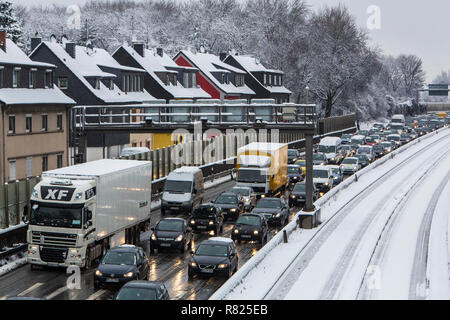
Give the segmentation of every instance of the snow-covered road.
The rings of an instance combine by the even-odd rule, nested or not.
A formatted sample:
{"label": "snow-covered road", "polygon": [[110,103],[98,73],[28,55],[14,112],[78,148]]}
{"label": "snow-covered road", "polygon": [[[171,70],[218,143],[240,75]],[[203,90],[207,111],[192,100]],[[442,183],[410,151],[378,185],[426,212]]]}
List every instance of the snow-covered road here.
{"label": "snow-covered road", "polygon": [[[450,129],[444,129],[439,133],[422,140],[369,172],[340,192],[322,207],[324,222],[319,231],[297,230],[292,233],[289,244],[282,244],[243,279],[242,283],[224,297],[227,299],[399,299],[448,298],[448,258],[450,250],[447,239],[448,231],[450,159]],[[282,246],[290,246],[289,252],[282,262],[276,251],[285,251]],[[267,277],[270,273],[279,275],[279,279],[270,281]],[[284,265],[284,271],[276,271],[277,265]]]}

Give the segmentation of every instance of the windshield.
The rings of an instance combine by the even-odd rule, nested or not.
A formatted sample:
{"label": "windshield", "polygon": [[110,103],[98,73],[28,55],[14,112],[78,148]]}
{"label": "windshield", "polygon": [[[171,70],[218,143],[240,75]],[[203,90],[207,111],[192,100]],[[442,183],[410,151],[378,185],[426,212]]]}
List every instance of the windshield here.
{"label": "windshield", "polygon": [[358,153],[361,154],[370,154],[371,149],[369,148],[361,147],[359,148],[358,149]]}
{"label": "windshield", "polygon": [[260,199],[257,203],[256,208],[266,208],[277,209],[282,207],[281,202],[277,199]]}
{"label": "windshield", "polygon": [[232,190],[231,191],[236,194],[241,194],[243,196],[248,196],[250,195],[250,191],[249,189],[241,188],[232,188]]}
{"label": "windshield", "polygon": [[306,166],[306,161],[304,160],[299,160],[301,161],[296,161],[296,163],[294,164],[302,166]]}
{"label": "windshield", "polygon": [[359,160],[360,161],[364,162],[367,161],[367,157],[364,155],[359,155],[357,156]]}
{"label": "windshield", "polygon": [[125,265],[134,265],[135,263],[135,254],[131,252],[111,251],[109,251],[109,253],[108,251],[103,259],[102,264]]}
{"label": "windshield", "polygon": [[237,204],[238,202],[238,198],[237,200],[236,196],[230,195],[221,195],[217,197],[215,203],[222,204]]}
{"label": "windshield", "polygon": [[313,171],[313,178],[328,178],[328,171],[326,170],[322,170],[316,169],[314,170]]}
{"label": "windshield", "polygon": [[297,167],[288,167],[287,172],[289,174],[301,174],[302,171],[301,168]]}
{"label": "windshield", "polygon": [[193,212],[193,217],[202,218],[208,218],[214,216],[215,212],[215,207],[197,207]]}
{"label": "windshield", "polygon": [[342,163],[345,164],[356,164],[357,162],[357,160],[355,159],[351,159],[347,158],[345,159],[344,159]]}
{"label": "windshield", "polygon": [[241,216],[237,219],[236,224],[246,225],[255,226],[259,226],[260,224],[260,220],[261,218],[256,216],[250,215],[245,215]]}
{"label": "windshield", "polygon": [[161,220],[158,224],[156,228],[156,230],[161,231],[176,231],[181,232],[182,230],[183,225],[183,221],[173,220]]}
{"label": "windshield", "polygon": [[259,183],[265,183],[266,181],[265,171],[259,170],[238,169],[238,175],[237,180],[238,182]]}
{"label": "windshield", "polygon": [[297,183],[294,188],[293,191],[296,192],[305,192],[305,184],[303,183]]}
{"label": "windshield", "polygon": [[288,150],[288,156],[291,156],[296,157],[298,153],[297,150]]}
{"label": "windshield", "polygon": [[349,134],[343,134],[341,137],[341,139],[351,139],[351,135]]}
{"label": "windshield", "polygon": [[209,256],[226,257],[227,255],[227,246],[223,245],[205,244],[201,244],[197,249],[195,253],[195,255],[200,256]]}
{"label": "windshield", "polygon": [[34,225],[51,226],[73,228],[81,228],[82,224],[82,208],[75,208],[47,206],[40,204],[34,204],[31,211],[30,224]]}
{"label": "windshield", "polygon": [[184,181],[170,180],[166,180],[165,187],[164,191],[168,192],[181,193],[190,193],[191,191],[192,182],[190,181]]}
{"label": "windshield", "polygon": [[116,300],[156,300],[156,293],[155,289],[151,288],[133,288],[129,287],[131,288],[122,288],[119,292],[116,298]]}
{"label": "windshield", "polygon": [[400,137],[398,136],[390,136],[389,135],[388,140],[395,141],[399,141]]}
{"label": "windshield", "polygon": [[363,144],[363,140],[361,139],[351,139],[351,143],[354,144]]}
{"label": "windshield", "polygon": [[323,145],[319,145],[318,151],[324,153],[334,153],[336,152],[336,148],[335,146]]}
{"label": "windshield", "polygon": [[340,173],[340,169],[338,168],[332,168],[332,173],[335,174],[339,175]]}

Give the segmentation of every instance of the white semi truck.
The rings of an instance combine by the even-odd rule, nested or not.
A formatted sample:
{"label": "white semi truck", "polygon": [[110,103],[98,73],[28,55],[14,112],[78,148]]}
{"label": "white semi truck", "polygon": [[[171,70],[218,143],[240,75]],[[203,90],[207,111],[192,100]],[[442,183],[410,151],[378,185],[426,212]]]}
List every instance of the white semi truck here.
{"label": "white semi truck", "polygon": [[151,201],[152,163],[147,161],[121,160],[104,159],[44,172],[41,180],[35,187],[30,198],[31,210],[27,234],[28,250],[27,262],[32,266],[36,265],[49,266],[69,266],[73,265],[89,268],[94,260],[102,256],[108,248],[124,243],[135,244],[139,239],[140,232],[148,227],[150,221]]}

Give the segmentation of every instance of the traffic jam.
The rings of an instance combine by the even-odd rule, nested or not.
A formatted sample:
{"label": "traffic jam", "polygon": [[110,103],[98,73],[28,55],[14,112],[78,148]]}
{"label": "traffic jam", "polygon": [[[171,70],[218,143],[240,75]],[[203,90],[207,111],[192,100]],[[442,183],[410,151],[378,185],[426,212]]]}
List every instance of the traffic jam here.
{"label": "traffic jam", "polygon": [[[119,160],[101,160],[50,171],[42,175],[42,179],[31,196],[32,207],[27,238],[29,243],[27,261],[33,270],[44,267],[76,265],[92,271],[95,290],[105,288],[112,292],[108,299],[127,300],[162,300],[182,298],[172,295],[166,278],[157,279],[154,259],[167,258],[167,265],[172,264],[185,271],[189,283],[211,278],[219,279],[219,286],[242,266],[241,255],[247,249],[246,261],[263,246],[293,218],[294,214],[304,206],[306,197],[306,161],[301,151],[279,143],[251,143],[238,149],[235,181],[229,184],[223,183],[219,193],[207,202],[205,183],[201,168],[195,167],[180,167],[167,176],[161,199],[159,221],[153,221],[149,215],[151,182],[148,177],[150,163],[145,161]],[[411,141],[449,124],[446,117],[427,115],[412,117],[394,115],[389,123],[374,123],[369,129],[359,130],[354,134],[344,134],[340,137],[324,137],[314,146],[313,163],[313,202],[318,199],[349,176]],[[70,205],[63,203],[68,197],[74,197]],[[142,236],[146,232],[150,234],[147,241]],[[132,207],[137,202],[139,209]]]}

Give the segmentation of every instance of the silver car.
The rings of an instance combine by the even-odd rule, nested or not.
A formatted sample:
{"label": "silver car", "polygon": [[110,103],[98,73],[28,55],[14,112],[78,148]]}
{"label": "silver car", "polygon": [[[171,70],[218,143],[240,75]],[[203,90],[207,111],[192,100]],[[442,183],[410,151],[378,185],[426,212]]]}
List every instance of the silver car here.
{"label": "silver car", "polygon": [[236,194],[240,194],[243,200],[244,204],[244,211],[250,212],[256,204],[257,200],[256,195],[252,188],[250,187],[233,187],[230,191]]}

